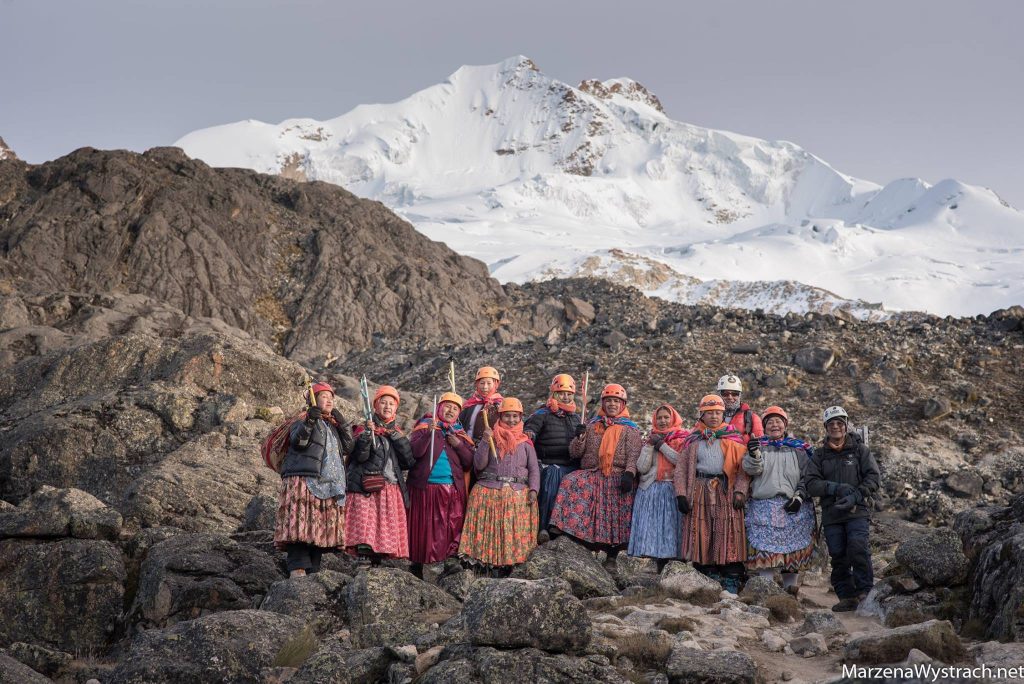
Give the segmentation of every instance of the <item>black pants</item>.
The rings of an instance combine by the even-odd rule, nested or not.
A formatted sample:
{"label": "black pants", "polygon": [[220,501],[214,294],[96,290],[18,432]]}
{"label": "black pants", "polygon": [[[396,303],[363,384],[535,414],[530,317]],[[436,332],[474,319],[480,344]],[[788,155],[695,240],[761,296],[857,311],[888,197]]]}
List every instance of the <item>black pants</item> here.
{"label": "black pants", "polygon": [[869,518],[863,517],[853,519],[840,523],[825,525],[823,528],[831,560],[831,585],[840,599],[855,597],[870,591],[873,586],[873,572],[869,544]]}
{"label": "black pants", "polygon": [[297,543],[287,544],[286,550],[287,554],[287,568],[289,572],[299,569],[306,570],[307,573],[316,573],[320,568],[323,549],[309,544]]}

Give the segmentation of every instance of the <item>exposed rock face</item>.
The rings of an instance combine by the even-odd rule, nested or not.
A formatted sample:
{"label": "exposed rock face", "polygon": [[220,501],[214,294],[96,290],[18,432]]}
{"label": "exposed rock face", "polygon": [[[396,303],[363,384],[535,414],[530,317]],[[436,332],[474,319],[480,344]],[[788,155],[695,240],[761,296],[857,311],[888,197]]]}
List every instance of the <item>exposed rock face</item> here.
{"label": "exposed rock face", "polygon": [[323,635],[340,629],[346,622],[345,588],[350,578],[334,571],[322,569],[318,572],[308,576],[281,580],[272,584],[260,606],[261,609],[301,618],[306,624],[311,625],[318,634]]}
{"label": "exposed rock face", "polygon": [[945,663],[954,663],[963,660],[966,655],[964,647],[948,621],[931,620],[923,623],[883,630],[856,637],[847,644],[844,658],[847,662],[861,664],[873,664],[896,663],[905,659],[912,649],[917,649]]}
{"label": "exposed rock face", "polygon": [[1024,496],[1017,496],[1007,508],[990,512],[985,523],[976,523],[971,541],[979,549],[971,586],[970,619],[983,626],[983,633],[989,638],[1001,640],[1024,640]]}
{"label": "exposed rock face", "polygon": [[[0,166],[0,197],[13,196],[0,206],[0,242],[6,245],[0,273],[26,291],[48,292],[67,289],[103,293],[115,290],[145,294],[192,315],[214,317],[248,332],[297,359],[323,358],[370,345],[373,334],[481,341],[492,332],[489,325],[480,325],[480,300],[501,301],[504,292],[483,265],[422,236],[379,203],[359,199],[339,187],[323,183],[300,183],[237,169],[213,169],[173,148],[155,148],[143,154],[86,149],[38,166],[11,163]],[[476,298],[440,298],[437,293],[448,289],[476,293]]]}
{"label": "exposed rock face", "polygon": [[473,584],[466,599],[464,610],[467,632],[472,643],[476,645],[504,648],[534,647],[554,652],[573,652],[581,650],[589,643],[591,635],[591,624],[583,604],[572,594],[570,584],[563,579],[550,578],[536,581],[514,579],[496,580],[479,580]]}
{"label": "exposed rock face", "polygon": [[629,681],[610,665],[607,658],[600,656],[580,658],[563,654],[551,655],[536,649],[503,650],[486,647],[471,650],[463,649],[446,649],[441,655],[442,660],[416,680],[425,684],[478,684],[493,683],[512,684],[525,681],[550,682],[554,684],[571,684],[577,682],[597,682],[607,684],[625,684]]}
{"label": "exposed rock face", "polygon": [[585,548],[563,535],[550,542],[537,547],[531,553],[527,561],[515,569],[512,574],[513,578],[528,579],[540,579],[559,576],[569,582],[575,595],[580,598],[587,598],[597,596],[610,596],[618,592],[615,582],[604,568]]}
{"label": "exposed rock face", "polygon": [[359,648],[381,645],[404,646],[431,629],[431,625],[443,622],[460,611],[460,603],[446,592],[417,578],[409,573],[392,568],[380,567],[362,571],[348,585],[346,591],[347,612],[351,624],[353,645]]}
{"label": "exposed rock face", "polygon": [[959,536],[952,529],[944,528],[907,540],[896,549],[896,560],[928,585],[953,585],[961,583],[966,579],[969,568],[968,560],[963,551],[963,545]]}
{"label": "exposed rock face", "polygon": [[300,619],[267,611],[236,610],[206,616],[180,623],[166,629],[145,631],[136,636],[126,657],[111,675],[110,681],[115,684],[141,684],[160,681],[170,684],[191,684],[204,681],[234,682],[259,681],[261,669],[268,667],[286,644],[303,630],[303,623]]}
{"label": "exposed rock face", "polygon": [[757,665],[748,655],[739,652],[717,651],[710,652],[697,650],[677,645],[672,651],[667,664],[667,673],[669,682],[676,684],[754,684],[757,676]]}
{"label": "exposed rock face", "polygon": [[122,610],[126,575],[123,556],[117,546],[109,541],[86,539],[67,539],[43,543],[18,539],[4,539],[0,544],[0,602],[0,645],[20,641],[67,651],[101,650],[112,642]]}
{"label": "exposed rock face", "polygon": [[692,565],[679,562],[669,562],[663,570],[662,577],[659,582],[659,587],[670,596],[691,602],[698,605],[708,605],[717,601],[720,597],[722,590],[721,585],[692,567]]}
{"label": "exposed rock face", "polygon": [[117,541],[121,530],[122,518],[120,514],[89,494],[77,489],[58,489],[44,485],[33,495],[24,501],[15,509],[0,513],[0,538],[20,537],[33,538],[58,538],[71,537],[85,539],[104,539]]}
{"label": "exposed rock face", "polygon": [[211,534],[186,534],[176,536],[153,546],[142,565],[136,596],[130,612],[130,621],[148,628],[168,626],[214,612],[257,608],[273,583],[281,579],[282,575],[274,558],[266,554],[222,536]]}

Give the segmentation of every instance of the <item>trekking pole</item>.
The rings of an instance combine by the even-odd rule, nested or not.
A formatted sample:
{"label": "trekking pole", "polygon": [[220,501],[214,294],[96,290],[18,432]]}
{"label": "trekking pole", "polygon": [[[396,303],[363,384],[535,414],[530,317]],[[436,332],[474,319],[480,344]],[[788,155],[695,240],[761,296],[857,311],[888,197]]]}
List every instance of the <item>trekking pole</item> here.
{"label": "trekking pole", "polygon": [[[493,438],[493,434],[488,438],[492,455],[496,458],[498,457],[496,450],[495,444]],[[484,420],[485,428],[490,429],[489,420],[487,414],[486,406],[481,411]]]}
{"label": "trekking pole", "polygon": [[373,418],[372,409],[369,397],[367,380],[364,374],[360,381],[360,391],[362,402],[363,413],[367,428],[370,432],[373,448],[377,449],[378,446],[372,422]]}
{"label": "trekking pole", "polygon": [[436,414],[437,410],[437,395],[435,394],[433,399],[432,410],[431,414],[432,418],[430,429],[431,436],[429,456],[430,460],[430,468],[428,472],[433,471],[434,461],[434,450],[435,434],[437,426],[437,418]]}
{"label": "trekking pole", "polygon": [[581,412],[581,421],[584,425],[586,423],[586,419],[588,396],[589,374],[589,370],[586,370],[584,376],[582,386],[583,404]]}

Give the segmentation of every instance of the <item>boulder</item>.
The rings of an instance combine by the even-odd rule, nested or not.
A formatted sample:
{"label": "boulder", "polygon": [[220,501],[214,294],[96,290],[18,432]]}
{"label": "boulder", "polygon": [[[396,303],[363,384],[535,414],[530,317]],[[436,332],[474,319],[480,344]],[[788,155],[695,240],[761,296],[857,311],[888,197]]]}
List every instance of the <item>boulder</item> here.
{"label": "boulder", "polygon": [[764,605],[764,600],[771,596],[781,596],[786,595],[784,591],[774,580],[756,575],[749,578],[745,584],[739,595],[742,601],[755,605]]}
{"label": "boulder", "polygon": [[967,577],[969,566],[959,534],[948,528],[941,528],[909,539],[901,544],[896,551],[895,558],[900,565],[909,570],[926,584],[932,586],[961,584]]}
{"label": "boulder", "polygon": [[719,583],[696,570],[691,565],[671,560],[664,568],[658,586],[664,593],[673,598],[684,600],[697,605],[710,605],[718,601],[722,592],[722,587]]}
{"label": "boulder", "polygon": [[829,650],[828,645],[823,635],[813,632],[802,635],[790,640],[789,645],[793,652],[804,657],[810,657],[827,654]]}
{"label": "boulder", "polygon": [[628,684],[629,680],[612,667],[606,658],[599,656],[577,657],[565,654],[551,654],[532,648],[513,650],[501,650],[489,647],[482,647],[467,652],[459,650],[440,654],[442,659],[423,674],[417,681],[422,684],[517,684],[523,682],[548,682],[552,684],[573,684],[577,682],[596,682],[608,684]]}
{"label": "boulder", "polygon": [[192,684],[196,682],[239,682],[258,681],[263,668],[289,664],[275,661],[303,633],[304,624],[301,619],[267,611],[237,610],[212,614],[178,623],[168,628],[143,631],[134,638],[127,654],[112,673],[109,680],[110,684],[146,684],[159,681],[168,684]]}
{"label": "boulder", "polygon": [[565,318],[575,327],[583,327],[591,324],[594,320],[596,316],[596,312],[592,304],[576,297],[568,297],[565,301]]}
{"label": "boulder", "polygon": [[105,648],[113,639],[123,608],[126,574],[124,559],[118,547],[109,541],[86,539],[68,539],[42,543],[19,539],[9,539],[0,541],[0,638],[0,645],[19,641],[67,651],[93,651]]}
{"label": "boulder", "polygon": [[164,627],[214,612],[258,608],[272,584],[282,579],[283,575],[275,559],[266,553],[238,543],[222,535],[210,534],[183,534],[174,536],[153,546],[142,563],[136,596],[129,612],[129,621],[147,628]]}
{"label": "boulder", "polygon": [[68,538],[118,540],[123,519],[118,512],[86,492],[74,488],[60,489],[44,485],[34,494],[21,502],[18,507],[0,513],[0,538],[22,537],[41,538]]}
{"label": "boulder", "polygon": [[794,356],[794,363],[805,371],[812,374],[823,374],[831,368],[835,361],[835,354],[833,350],[825,347],[809,347],[798,350]]}
{"label": "boulder", "polygon": [[744,653],[735,651],[708,651],[698,650],[677,644],[670,655],[666,667],[667,680],[673,684],[754,684],[757,679],[758,668],[754,660]]}
{"label": "boulder", "polygon": [[0,681],[4,684],[52,684],[52,680],[13,658],[0,652]]}
{"label": "boulder", "polygon": [[950,401],[944,397],[931,397],[924,401],[921,407],[921,417],[927,420],[939,420],[950,415],[952,411],[952,406]]}
{"label": "boulder", "polygon": [[631,586],[652,586],[659,582],[659,575],[657,561],[652,558],[630,556],[623,552],[619,552],[615,559],[615,580],[621,589]]}
{"label": "boulder", "polygon": [[352,631],[352,643],[356,649],[382,645],[399,646],[411,643],[417,638],[437,629],[439,624],[459,612],[460,603],[444,590],[420,580],[411,574],[394,568],[380,567],[360,571],[346,587],[346,608]]}
{"label": "boulder", "polygon": [[982,495],[985,482],[982,475],[970,468],[964,468],[948,475],[945,479],[945,486],[956,496],[974,500],[978,500]]}
{"label": "boulder", "polygon": [[470,589],[476,578],[473,572],[467,569],[461,568],[453,572],[444,574],[437,579],[437,586],[444,590],[460,601],[464,601]]}
{"label": "boulder", "polygon": [[515,578],[536,580],[551,577],[563,578],[569,582],[575,595],[580,598],[614,595],[618,593],[617,585],[606,570],[587,549],[573,541],[565,534],[551,541],[535,548],[531,553],[526,562],[516,567],[511,576]]}
{"label": "boulder", "polygon": [[949,621],[931,620],[923,623],[888,629],[878,630],[852,638],[847,644],[844,657],[846,662],[855,663],[859,665],[872,664],[896,663],[905,659],[911,650],[915,648],[945,663],[955,663],[964,659],[967,653]]}
{"label": "boulder", "polygon": [[620,347],[629,341],[629,337],[620,331],[618,330],[613,330],[602,339],[603,344],[613,352],[618,351]]}
{"label": "boulder", "polygon": [[970,609],[967,617],[981,628],[982,633],[989,639],[1008,641],[1024,641],[1024,621],[1021,616],[1024,612],[1024,494],[1013,498],[1012,505],[992,516],[999,519],[986,535],[987,541],[978,553],[978,560],[972,575]]}
{"label": "boulder", "polygon": [[271,585],[259,608],[265,610],[300,618],[313,628],[318,635],[322,636],[340,629],[346,622],[345,588],[350,578],[334,571],[321,569],[317,573],[303,577],[291,578],[278,581]]}
{"label": "boulder", "polygon": [[572,593],[568,582],[557,577],[538,580],[503,579],[499,580],[478,580],[470,589],[463,610],[467,632],[472,644],[505,648],[535,647],[554,652],[578,652],[587,646],[592,634],[591,622],[583,605]]}
{"label": "boulder", "polygon": [[238,530],[240,532],[246,532],[260,530],[273,530],[275,526],[278,503],[278,497],[266,494],[257,494],[251,498],[245,509],[243,521]]}
{"label": "boulder", "polygon": [[[5,648],[8,654],[37,672],[51,678],[59,676],[73,662],[73,655],[64,652],[48,649],[41,646],[20,642],[16,642]],[[4,681],[1,676],[0,681]]]}
{"label": "boulder", "polygon": [[364,682],[376,682],[387,681],[387,673],[390,665],[396,661],[396,656],[391,649],[384,647],[374,647],[358,650],[354,650],[335,639],[330,639],[303,663],[289,681],[289,684],[360,684]]}
{"label": "boulder", "polygon": [[844,633],[847,631],[844,626],[835,613],[830,610],[814,610],[805,612],[804,623],[797,629],[797,634],[805,634],[813,632],[818,633],[824,636],[829,636],[839,633]]}

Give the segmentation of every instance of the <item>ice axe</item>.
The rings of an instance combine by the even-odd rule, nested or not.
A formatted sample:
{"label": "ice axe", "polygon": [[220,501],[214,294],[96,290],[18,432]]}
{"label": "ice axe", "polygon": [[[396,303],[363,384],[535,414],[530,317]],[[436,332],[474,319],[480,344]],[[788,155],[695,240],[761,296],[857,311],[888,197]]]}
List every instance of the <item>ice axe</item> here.
{"label": "ice axe", "polygon": [[372,408],[369,396],[367,378],[363,375],[360,381],[360,392],[364,417],[368,429],[371,435],[372,445],[375,450],[377,446],[376,435],[373,430],[373,417]]}

